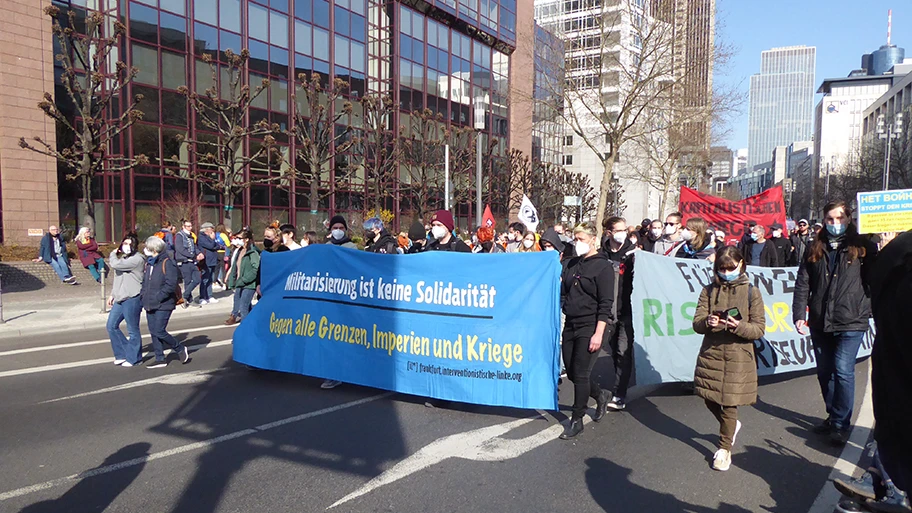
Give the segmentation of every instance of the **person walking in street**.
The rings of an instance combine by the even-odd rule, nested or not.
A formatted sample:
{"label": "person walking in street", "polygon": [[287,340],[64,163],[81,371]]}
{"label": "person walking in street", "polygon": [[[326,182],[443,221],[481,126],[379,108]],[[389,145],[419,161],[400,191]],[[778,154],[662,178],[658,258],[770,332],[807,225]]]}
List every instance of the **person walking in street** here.
{"label": "person walking in street", "polygon": [[378,217],[373,217],[368,219],[363,223],[364,235],[366,244],[365,251],[380,254],[398,254],[398,240],[394,237],[385,229],[383,221]]}
{"label": "person walking in street", "polygon": [[431,225],[431,233],[434,239],[425,247],[424,251],[446,251],[471,253],[471,250],[467,244],[457,237],[453,236],[454,221],[451,213],[447,210],[439,210],[433,215]]}
{"label": "person walking in street", "polygon": [[198,303],[193,303],[193,291],[201,283],[200,262],[206,258],[200,250],[193,234],[193,223],[188,220],[182,220],[182,229],[174,237],[174,259],[183,281],[183,301],[180,306],[185,309],[191,306],[197,307],[202,306]]}
{"label": "person walking in street", "polygon": [[792,235],[790,239],[793,249],[787,265],[797,266],[802,262],[807,249],[814,239],[811,233],[808,221],[805,218],[798,221],[795,234]]}
{"label": "person walking in street", "polygon": [[682,258],[715,261],[716,245],[712,237],[712,232],[708,230],[706,222],[702,218],[694,217],[689,219],[685,224],[685,228],[681,232],[681,237],[685,242],[681,247],[676,256]]}
{"label": "person walking in street", "polygon": [[215,276],[214,285],[219,287],[223,290],[227,288],[225,278],[230,260],[231,234],[224,224],[219,223],[216,227],[216,234],[219,244],[219,263],[217,275]]}
{"label": "person walking in street", "polygon": [[770,226],[772,233],[772,237],[771,241],[776,249],[776,254],[777,266],[787,266],[793,252],[793,248],[790,238],[783,235],[783,226],[779,223],[775,223]]}
{"label": "person walking in street", "polygon": [[799,269],[794,289],[792,309],[794,323],[800,335],[806,334],[809,327],[816,362],[818,379],[826,408],[827,418],[814,429],[815,433],[829,435],[832,445],[843,446],[848,439],[854,403],[856,358],[872,315],[868,278],[871,266],[877,254],[877,246],[861,235],[852,221],[852,212],[845,202],[837,201],[824,207],[826,227],[809,247]]}
{"label": "person walking in street", "polygon": [[229,318],[225,321],[225,325],[233,325],[241,322],[251,309],[251,304],[257,288],[257,279],[260,266],[260,252],[253,240],[253,233],[245,228],[232,237],[232,260],[227,277],[228,288],[234,291],[233,302],[233,308]]}
{"label": "person walking in street", "polygon": [[201,271],[200,297],[199,304],[202,305],[218,303],[218,299],[213,296],[213,283],[218,271],[219,263],[219,251],[222,247],[214,226],[212,223],[206,222],[201,225],[198,237],[198,246],[202,253],[204,258],[200,261]]}
{"label": "person walking in street", "polygon": [[146,240],[144,252],[147,258],[144,270],[144,277],[141,288],[142,305],[145,310],[155,358],[147,367],[153,369],[168,366],[164,353],[164,345],[170,347],[172,351],[178,354],[183,365],[190,361],[188,349],[171,335],[166,329],[176,305],[176,292],[179,282],[178,269],[173,260],[166,254],[167,248],[163,240],[153,235]]}
{"label": "person walking in street", "polygon": [[[140,316],[143,308],[141,295],[146,261],[142,253],[138,251],[138,241],[136,235],[131,233],[125,236],[118,248],[109,255],[109,264],[114,273],[113,286],[108,300],[109,314],[106,327],[111,342],[115,365],[131,367],[141,362],[141,347]],[[129,337],[125,337],[119,326],[125,320]]]}
{"label": "person walking in street", "polygon": [[608,410],[621,411],[626,408],[625,400],[633,370],[633,352],[634,332],[632,314],[632,298],[634,266],[634,257],[637,247],[629,238],[624,218],[618,217],[610,217],[603,222],[603,229],[607,242],[601,249],[607,257],[618,266],[619,280],[615,305],[617,316],[617,322],[609,341],[609,348],[614,363],[615,381],[610,394],[611,398],[607,405]]}
{"label": "person walking in street", "polygon": [[340,215],[335,215],[330,221],[330,243],[334,246],[343,247],[353,249],[357,249],[355,243],[350,238],[348,234],[348,226],[344,217]]}
{"label": "person walking in street", "polygon": [[172,223],[168,220],[164,220],[159,231],[154,234],[166,243],[166,252],[169,257],[173,256],[175,236],[175,229]]}
{"label": "person walking in street", "polygon": [[42,237],[39,248],[39,256],[32,261],[35,262],[44,262],[51,266],[63,283],[74,285],[78,284],[70,269],[69,260],[65,241],[57,226],[52,225],[48,227],[48,232]]}
{"label": "person walking in street", "polygon": [[571,421],[559,438],[566,440],[574,438],[583,432],[583,419],[590,397],[596,398],[596,409],[592,419],[597,422],[605,416],[611,392],[601,389],[598,383],[592,379],[592,372],[604,341],[611,338],[615,322],[615,302],[618,284],[614,265],[604,253],[598,251],[597,229],[592,223],[581,223],[574,230],[576,256],[565,262],[561,278],[561,303],[566,319],[562,334],[562,352],[569,379],[574,384],[574,398]]}
{"label": "person walking in street", "polygon": [[692,325],[695,332],[704,335],[695,370],[695,394],[704,399],[707,407],[720,424],[720,444],[713,458],[712,468],[719,471],[729,470],[731,463],[731,452],[742,424],[738,418],[738,406],[755,404],[757,397],[757,372],[753,341],[759,339],[765,332],[765,311],[762,295],[758,287],[752,286],[746,273],[743,254],[735,247],[728,246],[719,250],[715,259],[713,281],[701,291]]}
{"label": "person walking in street", "polygon": [[105,271],[104,257],[99,251],[98,245],[91,230],[87,227],[81,227],[75,239],[79,259],[82,264],[90,273],[97,283],[101,283],[102,275]]}
{"label": "person walking in street", "polygon": [[683,216],[680,212],[673,212],[667,216],[664,225],[664,235],[655,241],[653,252],[660,255],[671,257],[675,257],[685,242],[681,237],[682,222]]}
{"label": "person walking in street", "polygon": [[756,223],[750,230],[750,241],[743,245],[742,253],[745,258],[746,265],[751,265],[763,267],[779,267],[777,249],[774,243],[765,237],[766,231],[765,227]]}

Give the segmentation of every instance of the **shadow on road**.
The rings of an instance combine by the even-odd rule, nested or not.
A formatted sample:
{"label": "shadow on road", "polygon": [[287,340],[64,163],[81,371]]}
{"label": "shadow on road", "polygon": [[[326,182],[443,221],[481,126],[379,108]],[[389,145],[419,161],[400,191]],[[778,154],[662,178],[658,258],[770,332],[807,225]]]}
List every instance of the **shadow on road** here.
{"label": "shadow on road", "polygon": [[[25,507],[19,513],[84,513],[105,511],[113,502],[139,475],[145,466],[145,462],[112,472],[91,476],[92,470],[87,471],[90,476],[79,481],[71,488],[57,499],[40,502]],[[151,445],[145,442],[128,445],[107,457],[97,468],[101,468],[131,460],[148,456]]]}

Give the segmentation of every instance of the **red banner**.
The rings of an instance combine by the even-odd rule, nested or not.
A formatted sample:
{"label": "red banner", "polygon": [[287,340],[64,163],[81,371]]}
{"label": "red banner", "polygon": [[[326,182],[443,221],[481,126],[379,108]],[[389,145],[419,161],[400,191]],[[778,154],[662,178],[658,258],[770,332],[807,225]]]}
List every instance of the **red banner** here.
{"label": "red banner", "polygon": [[684,217],[684,222],[691,217],[699,217],[704,219],[710,227],[716,230],[722,230],[726,235],[726,240],[740,239],[744,233],[745,223],[753,222],[766,227],[769,233],[771,224],[779,222],[784,228],[786,224],[786,216],[784,204],[782,187],[776,187],[740,201],[731,201],[723,198],[701,193],[690,188],[682,187],[679,208]]}

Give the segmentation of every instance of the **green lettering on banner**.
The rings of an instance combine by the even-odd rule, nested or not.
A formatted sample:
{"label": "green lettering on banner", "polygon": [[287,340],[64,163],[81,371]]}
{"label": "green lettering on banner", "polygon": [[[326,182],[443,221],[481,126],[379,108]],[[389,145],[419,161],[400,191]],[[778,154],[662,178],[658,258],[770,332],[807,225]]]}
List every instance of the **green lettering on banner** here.
{"label": "green lettering on banner", "polygon": [[697,302],[688,302],[681,305],[680,312],[684,319],[690,322],[689,327],[678,332],[679,336],[686,336],[693,335],[696,333],[693,329],[692,323],[695,315],[695,311],[697,306]]}
{"label": "green lettering on banner", "polygon": [[670,337],[675,333],[674,326],[674,317],[672,313],[673,311],[672,307],[672,303],[668,302],[670,303],[666,303],[666,322],[667,332]]}
{"label": "green lettering on banner", "polygon": [[661,315],[662,311],[662,305],[660,301],[655,299],[643,298],[644,314],[644,337],[648,337],[652,335],[651,331],[653,330],[660,336],[664,336],[657,322]]}

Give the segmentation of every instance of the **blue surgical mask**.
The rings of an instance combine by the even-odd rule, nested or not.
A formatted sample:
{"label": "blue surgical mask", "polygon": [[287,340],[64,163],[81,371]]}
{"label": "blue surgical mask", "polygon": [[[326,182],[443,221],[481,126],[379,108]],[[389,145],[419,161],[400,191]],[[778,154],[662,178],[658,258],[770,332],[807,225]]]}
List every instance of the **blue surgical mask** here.
{"label": "blue surgical mask", "polygon": [[828,224],[827,223],[826,228],[829,233],[834,236],[840,236],[846,232],[847,225],[838,223]]}
{"label": "blue surgical mask", "polygon": [[719,271],[718,273],[719,277],[725,281],[730,282],[735,280],[741,275],[740,269],[736,269],[731,271]]}
{"label": "blue surgical mask", "polygon": [[759,234],[755,233],[751,233],[751,238],[752,240],[757,241],[759,238]]}

